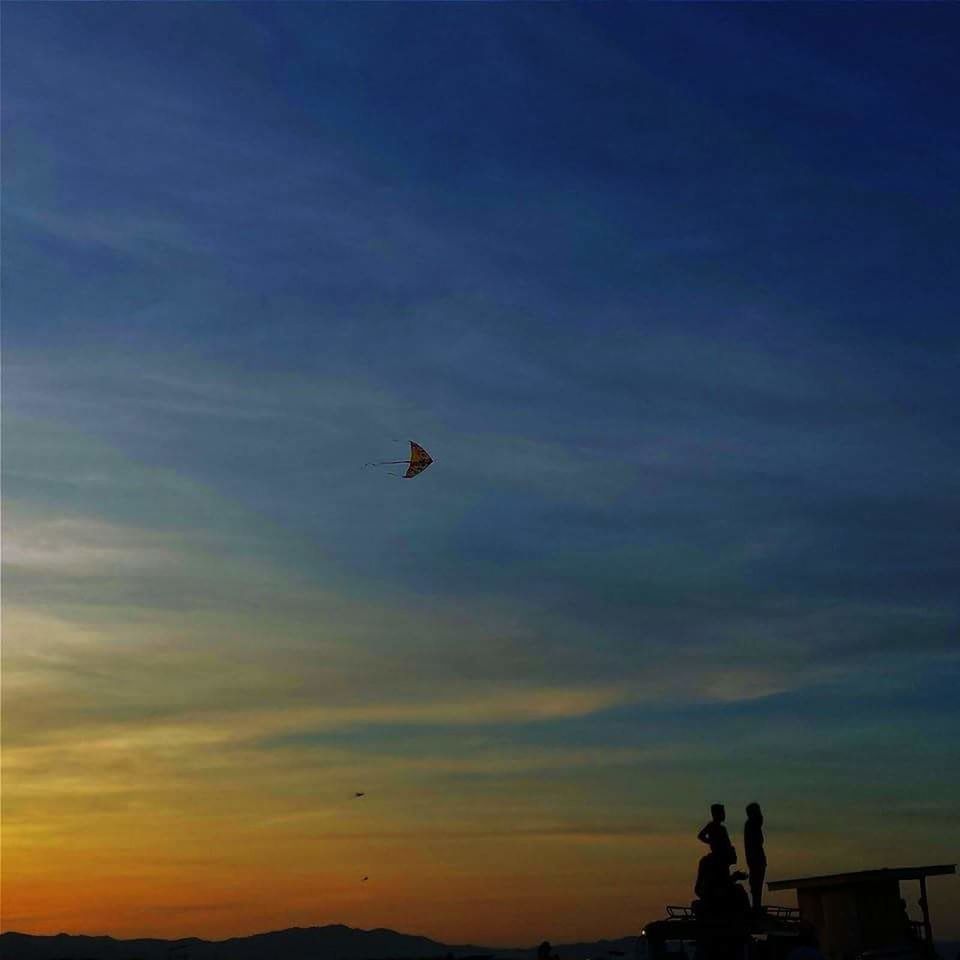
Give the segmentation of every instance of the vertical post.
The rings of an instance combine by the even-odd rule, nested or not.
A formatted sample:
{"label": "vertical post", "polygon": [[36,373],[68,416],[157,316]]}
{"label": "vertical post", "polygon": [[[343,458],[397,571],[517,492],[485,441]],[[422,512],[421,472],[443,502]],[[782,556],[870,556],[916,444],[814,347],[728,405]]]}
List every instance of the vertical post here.
{"label": "vertical post", "polygon": [[930,917],[926,886],[926,879],[925,875],[920,875],[920,891],[921,895],[919,903],[921,907],[923,919],[926,946],[929,951],[933,951],[934,946],[933,941],[932,927]]}

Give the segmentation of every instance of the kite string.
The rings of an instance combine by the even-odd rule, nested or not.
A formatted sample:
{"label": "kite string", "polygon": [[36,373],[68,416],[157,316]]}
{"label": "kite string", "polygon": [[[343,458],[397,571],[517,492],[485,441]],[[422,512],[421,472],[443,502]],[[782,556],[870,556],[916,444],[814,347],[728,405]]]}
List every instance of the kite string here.
{"label": "kite string", "polygon": [[[403,463],[408,465],[412,462],[408,459],[403,460],[389,461],[381,461],[371,462],[364,464],[364,469],[370,467],[378,465],[386,465]],[[397,478],[403,479],[405,475],[390,471],[386,475]]]}

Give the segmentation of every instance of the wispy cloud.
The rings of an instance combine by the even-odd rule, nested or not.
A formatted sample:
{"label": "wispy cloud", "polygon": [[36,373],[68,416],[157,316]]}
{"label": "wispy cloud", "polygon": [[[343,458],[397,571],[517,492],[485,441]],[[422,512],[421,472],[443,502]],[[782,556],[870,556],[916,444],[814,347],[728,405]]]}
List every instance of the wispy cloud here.
{"label": "wispy cloud", "polygon": [[[956,166],[942,91],[954,87],[942,7],[886,12],[851,47],[857,12],[716,15],[679,8],[392,8],[373,5],[107,5],[12,5],[4,26],[4,842],[22,893],[11,914],[83,924],[111,888],[130,925],[311,923],[322,900],[341,922],[407,923],[411,876],[451,929],[470,930],[482,903],[507,937],[511,901],[539,932],[583,908],[597,925],[637,916],[617,874],[643,875],[645,903],[687,891],[703,798],[760,798],[783,857],[810,869],[865,857],[880,827],[892,850],[935,850],[944,822],[936,797],[957,792],[949,765],[957,657],[956,542],[949,524],[960,468],[956,442],[953,206],[942,173]],[[409,438],[425,443],[436,464],[411,484],[362,468],[367,461],[402,458]],[[375,897],[342,876],[343,864],[372,860],[384,880]],[[61,877],[44,876],[36,849],[57,855]],[[873,814],[899,810],[894,838]],[[345,804],[359,782],[374,785],[364,803]],[[96,861],[90,885],[69,884]],[[697,54],[677,72],[676,49]]]}

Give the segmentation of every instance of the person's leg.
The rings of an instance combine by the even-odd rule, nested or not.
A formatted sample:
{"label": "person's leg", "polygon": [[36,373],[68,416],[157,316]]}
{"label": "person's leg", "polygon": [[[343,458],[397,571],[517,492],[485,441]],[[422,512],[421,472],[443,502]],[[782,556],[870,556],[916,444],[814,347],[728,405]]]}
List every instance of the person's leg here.
{"label": "person's leg", "polygon": [[763,885],[766,869],[764,864],[757,866],[753,866],[750,870],[750,886],[754,911],[759,914],[761,912],[762,902]]}

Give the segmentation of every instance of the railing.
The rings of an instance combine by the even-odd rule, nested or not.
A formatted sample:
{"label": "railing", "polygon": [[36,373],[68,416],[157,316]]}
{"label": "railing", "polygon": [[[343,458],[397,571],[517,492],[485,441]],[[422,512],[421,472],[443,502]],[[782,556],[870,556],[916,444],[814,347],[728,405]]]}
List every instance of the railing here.
{"label": "railing", "polygon": [[[798,921],[800,916],[798,908],[775,905],[768,905],[763,907],[763,911],[766,916],[772,919],[784,921]],[[668,905],[666,911],[669,919],[695,919],[695,914],[690,906]],[[922,924],[914,924],[914,926],[922,928]]]}
{"label": "railing", "polygon": [[799,921],[800,915],[798,908],[775,905],[768,905],[763,907],[764,914],[773,919],[791,921]]}

